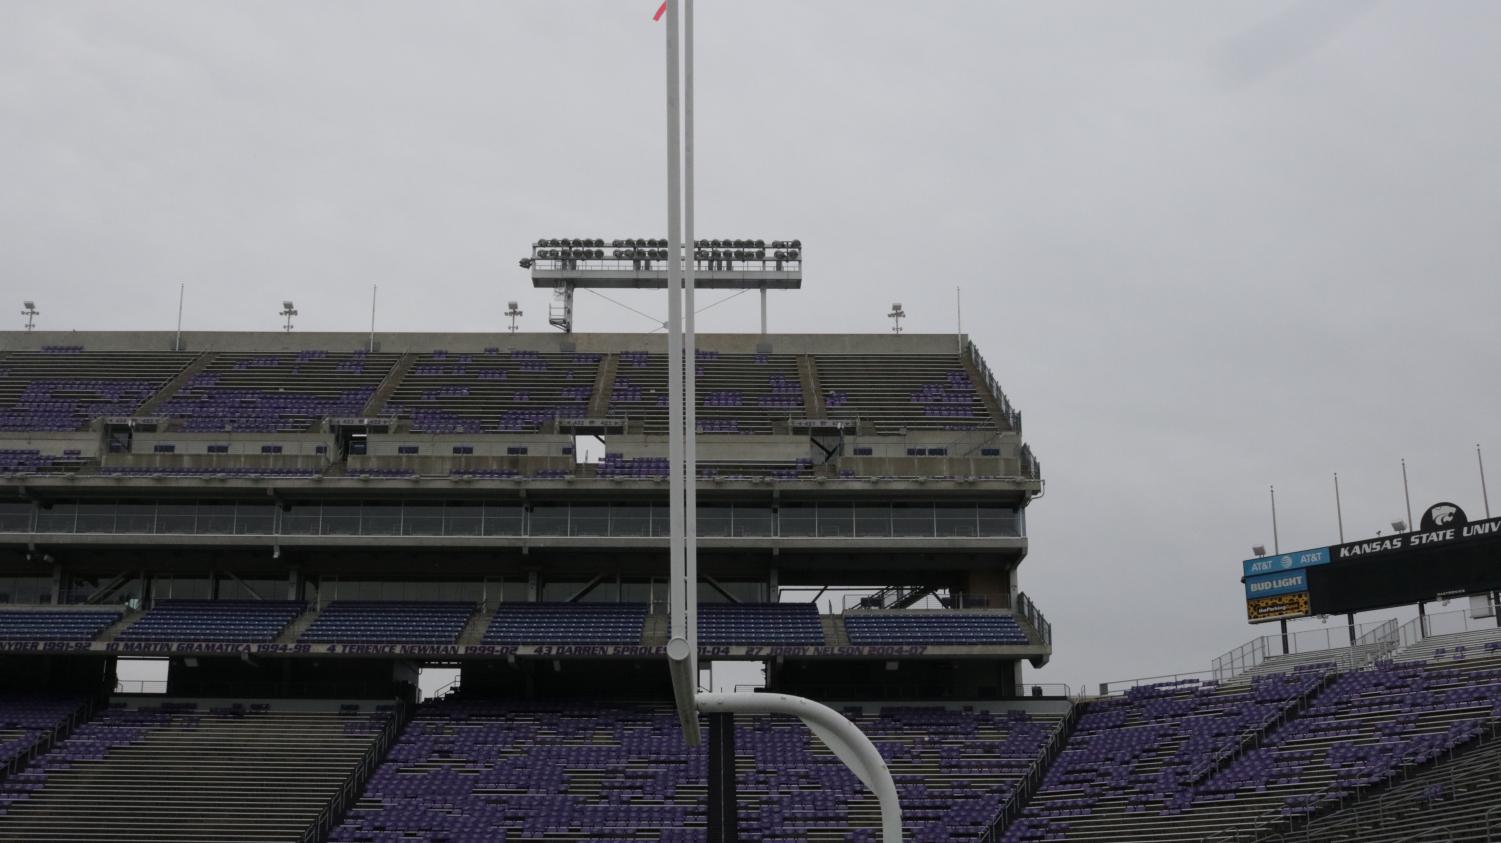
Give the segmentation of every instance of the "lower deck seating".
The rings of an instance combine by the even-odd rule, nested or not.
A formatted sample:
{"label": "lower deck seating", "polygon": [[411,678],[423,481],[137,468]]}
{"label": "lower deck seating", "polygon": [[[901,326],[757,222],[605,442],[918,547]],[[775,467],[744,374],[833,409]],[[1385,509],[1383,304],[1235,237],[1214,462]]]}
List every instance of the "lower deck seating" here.
{"label": "lower deck seating", "polygon": [[1435,841],[1486,841],[1495,840],[1501,815],[1501,740],[1491,739],[1425,770],[1407,773],[1402,779],[1369,800],[1352,801],[1344,809],[1316,819],[1307,828],[1296,831],[1296,838],[1305,843],[1405,843],[1427,839]]}
{"label": "lower deck seating", "polygon": [[[329,840],[363,842],[417,840],[475,843],[497,840],[703,840],[706,808],[707,750],[685,746],[673,709],[659,705],[547,705],[455,698],[423,705],[365,788],[362,798]],[[908,841],[977,840],[992,827],[1004,800],[1057,728],[1057,719],[1014,712],[914,707],[847,711],[887,757],[903,799]],[[852,774],[794,718],[742,715],[736,719],[737,796],[741,840],[878,840],[878,806]]]}
{"label": "lower deck seating", "polygon": [[0,770],[24,757],[57,734],[83,713],[85,701],[82,697],[71,695],[22,693],[0,696]]}
{"label": "lower deck seating", "polygon": [[466,602],[334,601],[322,609],[315,620],[299,637],[298,641],[315,643],[334,642],[359,642],[445,644],[455,643],[476,609],[476,603]]}
{"label": "lower deck seating", "polygon": [[1464,750],[1478,739],[1501,730],[1501,650],[1411,662],[1382,660],[1370,668],[1336,675],[1314,669],[1220,685],[1193,682],[1134,689],[1125,696],[1092,703],[1020,820],[1006,830],[1004,841],[1195,841],[1235,832],[1259,839],[1381,786],[1418,767]]}
{"label": "lower deck seating", "polygon": [[140,618],[121,632],[117,640],[126,641],[240,642],[251,643],[270,642],[307,607],[301,601],[250,601],[167,600],[158,602]]}
{"label": "lower deck seating", "polygon": [[219,702],[160,702],[153,705],[114,704],[21,772],[0,782],[0,841],[53,841],[121,843],[171,843],[175,841],[281,841],[297,843],[372,746],[391,715],[387,711],[325,703],[246,704]]}
{"label": "lower deck seating", "polygon": [[8,609],[0,611],[0,640],[54,640],[83,641],[93,639],[120,618],[122,613],[116,609],[79,610],[67,609],[37,609],[31,610]]}

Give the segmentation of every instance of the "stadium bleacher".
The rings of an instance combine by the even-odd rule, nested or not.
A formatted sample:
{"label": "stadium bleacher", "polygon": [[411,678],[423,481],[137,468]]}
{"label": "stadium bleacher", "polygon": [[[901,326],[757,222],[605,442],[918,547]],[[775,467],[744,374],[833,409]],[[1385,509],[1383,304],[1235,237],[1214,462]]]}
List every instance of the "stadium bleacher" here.
{"label": "stadium bleacher", "polygon": [[0,640],[28,640],[32,641],[55,640],[79,641],[92,639],[121,618],[122,612],[117,609],[102,608],[94,609],[59,609],[39,607],[27,609],[0,609]]}
{"label": "stadium bleacher", "polygon": [[258,643],[270,642],[307,608],[302,601],[213,600],[164,600],[159,602],[118,634],[119,641],[183,641]]}
{"label": "stadium bleacher", "polygon": [[961,611],[904,611],[891,612],[873,611],[855,611],[844,614],[844,624],[851,643],[876,645],[918,644],[951,645],[1009,644],[1024,645],[1032,641],[1010,613]]}
{"label": "stadium bleacher", "polygon": [[0,370],[0,431],[62,432],[84,430],[99,416],[129,416],[196,357],[185,353],[148,351],[85,350],[81,347],[56,348],[48,347],[37,351],[15,350],[7,354]]}
{"label": "stadium bleacher", "polygon": [[334,601],[322,609],[308,628],[298,637],[298,641],[319,643],[334,642],[360,642],[453,644],[477,609],[475,603],[457,602],[340,601]]}
{"label": "stadium bleacher", "polygon": [[138,704],[117,701],[23,770],[0,781],[0,840],[147,843],[216,840],[300,842],[362,763],[369,764],[394,717],[391,708],[292,702],[163,701]]}
{"label": "stadium bleacher", "polygon": [[483,637],[485,644],[568,644],[591,645],[614,644],[640,644],[648,610],[646,603],[503,603],[497,609]]}
{"label": "stadium bleacher", "polygon": [[1288,673],[1257,676],[1248,683],[1203,683],[1193,680],[1132,689],[1122,696],[1090,702],[1075,731],[1020,820],[1005,831],[1007,841],[1148,839],[1167,842],[1210,839],[1231,829],[1248,834],[1268,834],[1387,783],[1394,775],[1453,754],[1501,727],[1501,650],[1458,653],[1431,642],[1429,660],[1382,660],[1365,669],[1336,674],[1309,664]]}
{"label": "stadium bleacher", "polygon": [[[699,840],[703,835],[706,749],[686,747],[670,706],[587,703],[543,705],[457,698],[422,705],[342,825],[329,838],[334,841],[381,841],[424,837],[477,843],[497,839],[600,840]],[[1020,712],[922,707],[884,709],[855,707],[845,709],[888,756],[906,805],[907,839],[915,841],[975,840],[988,831],[1004,801],[1057,726],[1057,718]],[[876,807],[857,780],[793,718],[743,717],[737,721],[738,764],[736,794],[742,817],[742,840],[876,840]]]}
{"label": "stadium bleacher", "polygon": [[49,745],[51,741],[76,723],[85,712],[87,701],[81,695],[30,693],[16,693],[0,696],[0,771],[13,770],[32,753]]}
{"label": "stadium bleacher", "polygon": [[156,409],[158,413],[178,419],[184,431],[297,432],[312,429],[324,418],[360,416],[377,388],[398,359],[398,355],[311,349],[292,353],[218,353],[192,375]]}
{"label": "stadium bleacher", "polygon": [[823,354],[815,358],[819,383],[825,391],[824,401],[829,418],[871,420],[875,428],[870,433],[893,435],[906,430],[965,430],[996,429],[997,421],[987,409],[959,355],[925,354],[875,360],[866,355],[844,354]]}
{"label": "stadium bleacher", "polygon": [[702,604],[698,620],[699,643],[706,645],[796,645],[819,646],[825,643],[823,630],[817,606],[811,603],[797,604],[715,604]]}
{"label": "stadium bleacher", "polygon": [[416,356],[405,376],[383,405],[382,414],[409,419],[411,431],[433,433],[471,433],[520,432],[536,430],[556,419],[582,418],[587,414],[602,354],[489,349],[481,353],[436,351]]}

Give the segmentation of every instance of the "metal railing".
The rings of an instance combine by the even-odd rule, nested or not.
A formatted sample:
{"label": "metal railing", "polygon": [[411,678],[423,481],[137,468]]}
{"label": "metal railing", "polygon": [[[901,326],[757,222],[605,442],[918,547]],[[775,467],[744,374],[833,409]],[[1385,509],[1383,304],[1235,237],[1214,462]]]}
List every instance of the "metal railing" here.
{"label": "metal railing", "polygon": [[1081,714],[1082,704],[1073,704],[1044,746],[1042,752],[1033,760],[1015,786],[990,827],[980,839],[979,843],[995,843],[1000,840],[1006,829],[1019,818],[1031,797],[1040,786],[1045,775],[1064,748],[1072,734]]}
{"label": "metal railing", "polygon": [[2,777],[7,778],[19,772],[28,766],[39,756],[50,751],[59,743],[68,737],[79,726],[91,719],[97,707],[95,699],[88,699],[75,709],[65,718],[48,732],[42,735],[22,752],[5,763]]}
{"label": "metal railing", "polygon": [[1051,645],[1052,641],[1051,625],[1029,597],[1024,593],[1018,592],[1015,597],[1013,611],[1026,621],[1040,636],[1044,645]]}
{"label": "metal railing", "polygon": [[155,695],[166,694],[168,689],[167,680],[142,680],[116,679],[114,694],[151,694]]}
{"label": "metal railing", "polygon": [[[1303,630],[1287,635],[1287,653],[1283,653],[1283,638],[1279,635],[1260,636],[1216,658],[1212,663],[1210,671],[1217,681],[1224,681],[1251,670],[1271,658],[1286,655],[1298,655],[1328,652],[1330,661],[1346,669],[1355,669],[1362,663],[1358,655],[1352,652],[1349,627],[1342,626]],[[1355,628],[1355,647],[1359,647],[1364,638],[1396,621],[1390,620],[1377,624],[1358,624]]]}
{"label": "metal railing", "polygon": [[1212,671],[1189,672],[1143,677],[1099,683],[1099,695],[1104,696],[1123,693],[1133,688],[1154,685],[1168,685],[1185,683],[1189,681],[1206,682],[1213,680]]}
{"label": "metal railing", "polygon": [[405,700],[397,700],[391,716],[373,743],[361,757],[356,767],[345,779],[336,795],[324,807],[302,837],[302,843],[322,843],[358,797],[373,771],[384,759],[390,747],[406,724],[409,708]]}
{"label": "metal railing", "polygon": [[966,350],[970,361],[983,380],[983,386],[989,389],[991,393],[996,399],[1003,415],[1009,426],[1020,434],[1021,428],[1021,413],[1013,407],[1009,399],[998,383],[973,341],[967,341]]}

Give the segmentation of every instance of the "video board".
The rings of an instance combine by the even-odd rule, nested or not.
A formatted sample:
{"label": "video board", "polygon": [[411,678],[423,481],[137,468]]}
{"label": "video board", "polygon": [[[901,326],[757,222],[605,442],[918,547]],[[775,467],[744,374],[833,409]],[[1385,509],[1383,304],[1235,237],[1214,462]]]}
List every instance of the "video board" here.
{"label": "video board", "polygon": [[1341,614],[1501,590],[1501,516],[1470,523],[1460,507],[1446,501],[1428,508],[1416,530],[1352,542],[1243,561],[1242,581],[1244,585],[1248,620],[1255,623],[1319,615]]}

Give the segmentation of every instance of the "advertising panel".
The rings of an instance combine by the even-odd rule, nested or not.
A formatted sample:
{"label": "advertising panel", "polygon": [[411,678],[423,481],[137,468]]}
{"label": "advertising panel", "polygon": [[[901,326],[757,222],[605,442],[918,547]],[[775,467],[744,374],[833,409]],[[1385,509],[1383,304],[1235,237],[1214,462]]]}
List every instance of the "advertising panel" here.
{"label": "advertising panel", "polygon": [[1247,600],[1308,591],[1308,579],[1306,570],[1295,570],[1286,573],[1282,572],[1247,578],[1245,582],[1245,592]]}
{"label": "advertising panel", "polygon": [[1307,591],[1283,595],[1258,598],[1247,601],[1247,610],[1248,620],[1252,623],[1303,617],[1310,615],[1310,603]]}
{"label": "advertising panel", "polygon": [[1243,561],[1243,576],[1248,577],[1291,570],[1329,563],[1331,558],[1330,548],[1324,547],[1253,559]]}

